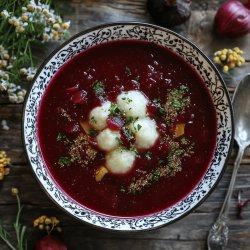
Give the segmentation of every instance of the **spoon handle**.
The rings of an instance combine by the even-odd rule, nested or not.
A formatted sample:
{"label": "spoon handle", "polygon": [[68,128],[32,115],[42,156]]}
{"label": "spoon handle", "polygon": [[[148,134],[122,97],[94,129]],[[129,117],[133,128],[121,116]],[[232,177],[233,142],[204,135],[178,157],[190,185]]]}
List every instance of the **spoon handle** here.
{"label": "spoon handle", "polygon": [[225,249],[223,248],[227,245],[228,239],[228,227],[226,223],[227,221],[227,214],[230,204],[230,202],[234,185],[239,167],[244,153],[244,148],[240,147],[234,165],[234,167],[229,187],[223,204],[219,215],[216,221],[211,228],[209,232],[208,239],[207,244],[208,242],[208,249],[211,250],[218,250]]}

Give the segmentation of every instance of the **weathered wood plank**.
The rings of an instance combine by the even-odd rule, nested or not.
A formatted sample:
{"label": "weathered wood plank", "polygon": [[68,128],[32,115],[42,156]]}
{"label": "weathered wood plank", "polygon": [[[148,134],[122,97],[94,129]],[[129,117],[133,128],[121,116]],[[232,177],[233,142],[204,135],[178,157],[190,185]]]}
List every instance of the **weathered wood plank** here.
{"label": "weathered wood plank", "polygon": [[[206,201],[186,217],[175,223],[163,228],[149,232],[121,234],[101,231],[77,221],[59,209],[47,196],[38,184],[31,169],[27,164],[24,154],[21,137],[21,127],[22,105],[8,104],[8,99],[0,96],[0,120],[5,119],[10,127],[10,131],[5,131],[0,128],[0,150],[4,149],[12,159],[13,165],[11,173],[0,185],[0,218],[10,230],[10,235],[14,236],[14,230],[9,225],[14,221],[16,210],[15,198],[10,194],[11,187],[15,186],[19,188],[22,201],[24,205],[22,220],[28,226],[30,249],[33,249],[34,243],[40,234],[32,230],[32,220],[41,214],[56,215],[63,221],[63,237],[71,250],[84,249],[88,250],[99,249],[121,249],[144,250],[149,249],[160,250],[164,249],[169,250],[187,250],[206,249],[206,239],[209,228],[218,215],[221,206],[227,190],[236,153],[236,144],[226,171],[218,185]],[[59,9],[63,10],[65,19],[71,20],[71,35],[91,27],[108,22],[121,21],[133,21],[152,22],[146,7],[146,0],[77,0],[69,1],[63,0],[56,3]],[[249,43],[249,35],[239,40],[221,39],[212,33],[212,23],[216,8],[221,1],[207,1],[193,0],[191,18],[187,23],[174,29],[186,36],[200,47],[210,58],[215,50],[228,47],[239,46],[246,50],[246,56],[250,58]],[[230,238],[228,248],[232,250],[241,249],[250,249],[250,205],[244,209],[243,220],[237,219],[237,191],[243,188],[242,200],[250,198],[250,148],[247,150],[238,174],[229,215]],[[249,69],[249,63],[242,68],[235,70],[232,77],[227,80],[230,93],[232,94],[238,81]],[[55,43],[54,46],[35,48],[40,61],[59,45]],[[0,249],[7,250],[0,240]]]}

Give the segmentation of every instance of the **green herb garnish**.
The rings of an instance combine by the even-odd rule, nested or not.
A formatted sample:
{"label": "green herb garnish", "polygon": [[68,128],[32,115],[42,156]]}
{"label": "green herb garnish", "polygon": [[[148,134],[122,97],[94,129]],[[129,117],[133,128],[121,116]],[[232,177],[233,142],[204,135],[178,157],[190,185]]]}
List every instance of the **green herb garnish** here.
{"label": "green herb garnish", "polygon": [[131,129],[127,128],[128,127],[123,127],[122,129],[125,135],[129,140],[134,138],[134,135]]}
{"label": "green herb garnish", "polygon": [[158,115],[160,116],[164,116],[166,114],[166,110],[164,108],[160,107],[158,110]]}
{"label": "green herb garnish", "polygon": [[127,125],[131,124],[134,120],[135,119],[131,116],[127,117],[126,116],[125,124]]}
{"label": "green herb garnish", "polygon": [[68,140],[67,136],[60,133],[59,133],[56,140],[59,141],[68,141]]}
{"label": "green herb garnish", "polygon": [[123,144],[122,139],[117,137],[115,139],[117,140],[118,144],[118,145],[122,146]]}
{"label": "green herb garnish", "polygon": [[181,144],[183,145],[187,145],[189,141],[184,137],[181,139]]}
{"label": "green herb garnish", "polygon": [[71,163],[71,161],[69,157],[60,157],[58,161],[58,163],[60,166],[61,167],[69,166]]}
{"label": "green herb garnish", "polygon": [[102,95],[104,92],[104,86],[103,82],[102,82],[98,80],[96,80],[93,85],[93,88],[97,96],[98,95]]}
{"label": "green herb garnish", "polygon": [[111,103],[111,105],[109,109],[110,115],[111,116],[115,116],[115,115],[119,116],[123,116],[124,115],[124,111],[123,111],[119,108],[117,104],[113,103]]}
{"label": "green herb garnish", "polygon": [[98,134],[98,131],[94,129],[90,129],[89,132],[89,136],[94,137]]}
{"label": "green herb garnish", "polygon": [[124,71],[125,75],[130,76],[132,75],[131,69],[127,66],[125,68],[125,73]]}
{"label": "green herb garnish", "polygon": [[133,152],[137,153],[137,151],[134,144],[130,144],[130,146],[129,150]]}
{"label": "green herb garnish", "polygon": [[128,104],[132,102],[132,99],[131,99],[127,97],[123,97],[122,100],[126,101],[124,102]]}
{"label": "green herb garnish", "polygon": [[160,178],[160,174],[159,170],[156,169],[156,170],[152,172],[152,181],[154,181],[154,182],[159,180]]}
{"label": "green herb garnish", "polygon": [[91,122],[95,124],[97,124],[97,121],[95,117],[93,115],[91,118]]}
{"label": "green herb garnish", "polygon": [[150,160],[152,156],[152,153],[151,152],[147,152],[144,154],[147,159]]}
{"label": "green herb garnish", "polygon": [[172,90],[171,90],[168,96],[168,99],[173,108],[177,111],[179,111],[189,103],[189,98],[182,96],[188,91],[188,87],[184,86],[186,85],[181,85],[178,90],[177,88]]}
{"label": "green herb garnish", "polygon": [[137,124],[137,131],[139,131],[142,127],[140,124]]}
{"label": "green herb garnish", "polygon": [[164,163],[164,159],[163,161],[162,159],[158,161],[159,166],[160,165],[163,165]]}

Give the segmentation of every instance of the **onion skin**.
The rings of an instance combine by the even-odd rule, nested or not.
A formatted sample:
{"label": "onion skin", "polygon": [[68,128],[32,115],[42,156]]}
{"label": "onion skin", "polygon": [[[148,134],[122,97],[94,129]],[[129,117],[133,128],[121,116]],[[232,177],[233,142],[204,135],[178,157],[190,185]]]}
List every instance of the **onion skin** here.
{"label": "onion skin", "polygon": [[214,22],[216,32],[221,36],[234,37],[234,38],[242,36],[250,32],[250,10],[245,7],[241,2],[233,0],[230,0],[221,5],[216,14]]}

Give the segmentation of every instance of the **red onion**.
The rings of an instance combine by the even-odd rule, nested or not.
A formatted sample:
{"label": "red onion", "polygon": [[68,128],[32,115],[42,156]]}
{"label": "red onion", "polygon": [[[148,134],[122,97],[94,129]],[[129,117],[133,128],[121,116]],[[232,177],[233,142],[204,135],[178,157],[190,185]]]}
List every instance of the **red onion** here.
{"label": "red onion", "polygon": [[[250,10],[240,2],[234,0],[230,0],[221,5],[216,14],[215,19],[215,26],[216,32],[220,35],[222,35],[230,37],[239,37],[246,34],[250,31]],[[249,0],[248,3],[250,5]]]}

